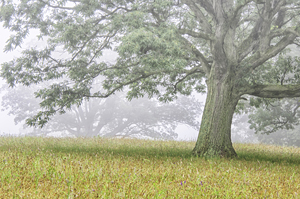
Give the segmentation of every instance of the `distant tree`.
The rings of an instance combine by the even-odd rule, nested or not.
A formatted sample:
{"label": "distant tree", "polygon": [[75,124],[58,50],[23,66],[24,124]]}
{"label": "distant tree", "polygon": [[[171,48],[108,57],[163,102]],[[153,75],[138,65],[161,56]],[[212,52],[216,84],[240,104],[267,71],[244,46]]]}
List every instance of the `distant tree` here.
{"label": "distant tree", "polygon": [[[292,99],[270,100],[266,99],[262,100],[258,99],[252,100],[252,104],[258,107],[252,111],[249,117],[250,128],[253,129],[256,134],[258,134],[258,141],[271,144],[290,145],[300,146],[300,133],[299,129],[300,119],[300,98],[294,98]],[[269,136],[263,136],[267,134]]]}
{"label": "distant tree", "polygon": [[[265,98],[300,97],[300,89],[299,78],[293,78],[287,83],[283,84],[277,79],[284,76],[281,69],[277,71],[271,69],[283,50],[291,44],[300,45],[300,0],[221,0],[158,0],[154,1],[134,0],[87,0],[79,1],[57,0],[53,1],[43,0],[26,0],[19,2],[4,0],[1,3],[0,21],[4,21],[4,27],[16,32],[8,41],[5,51],[13,50],[20,45],[31,29],[38,29],[40,33],[39,38],[47,40],[46,48],[39,47],[24,50],[21,57],[2,65],[1,76],[5,78],[10,86],[18,84],[29,85],[63,77],[64,81],[57,82],[37,92],[36,97],[43,99],[41,106],[44,110],[26,122],[31,125],[43,125],[57,112],[63,112],[74,104],[81,105],[85,99],[107,97],[120,90],[129,89],[126,96],[130,99],[146,95],[157,98],[162,101],[172,101],[178,93],[188,95],[194,90],[205,92],[205,83],[207,87],[207,97],[198,138],[193,154],[203,156],[236,157],[231,140],[231,125],[234,112],[238,103],[245,94]],[[103,50],[114,47],[119,56],[115,64],[109,64],[99,61]],[[93,81],[98,76],[106,77],[100,86],[93,87]],[[57,58],[53,55],[58,49],[70,55]],[[266,81],[260,77],[267,77]],[[269,76],[273,77],[272,82]]]}
{"label": "distant tree", "polygon": [[300,147],[300,126],[298,125],[291,129],[287,130],[285,129],[279,130],[273,133],[269,134],[257,133],[257,138],[260,143],[264,143],[269,144],[287,146],[295,146]]}
{"label": "distant tree", "polygon": [[[93,98],[85,101],[79,106],[73,106],[64,114],[56,115],[42,128],[36,128],[32,130],[32,134],[39,135],[46,135],[50,133],[67,131],[70,135],[90,137],[99,135],[100,136],[113,137],[117,136],[128,137],[146,137],[168,139],[173,139],[177,137],[175,130],[179,124],[187,125],[197,130],[200,125],[197,121],[201,104],[193,98],[184,97],[180,97],[172,103],[168,104],[161,103],[154,100],[144,98],[134,99],[130,102],[125,99],[124,94],[119,93],[106,99]],[[39,106],[40,100],[34,97],[34,87],[29,87],[19,86],[13,89],[5,89],[6,93],[2,99],[2,108],[9,110],[9,114],[15,116],[15,122],[19,123],[41,111]]]}
{"label": "distant tree", "polygon": [[300,104],[299,97],[294,99],[272,100],[266,100],[259,103],[264,103],[260,107],[254,110],[252,114],[249,115],[249,123],[251,124],[250,128],[255,130],[257,132],[262,132],[266,134],[270,134],[282,129],[293,129],[294,126],[299,124],[299,117],[300,109],[299,111]]}
{"label": "distant tree", "polygon": [[258,142],[262,143],[271,144],[291,146],[300,146],[300,121],[299,98],[273,100],[256,98],[250,100],[251,106],[248,100],[245,110],[246,112],[241,112],[235,115],[233,121],[232,139],[236,142]]}

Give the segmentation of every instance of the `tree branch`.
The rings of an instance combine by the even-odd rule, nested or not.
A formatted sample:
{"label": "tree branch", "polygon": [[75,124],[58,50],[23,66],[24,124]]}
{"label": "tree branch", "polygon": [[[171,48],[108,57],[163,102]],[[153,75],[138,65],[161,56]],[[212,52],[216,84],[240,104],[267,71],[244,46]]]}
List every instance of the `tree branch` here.
{"label": "tree branch", "polygon": [[242,41],[238,47],[239,57],[239,61],[243,60],[254,48],[254,47],[258,45],[258,37],[257,33],[260,28],[262,24],[262,19],[260,19],[256,21],[256,23],[253,28],[252,31],[246,39]]}
{"label": "tree branch", "polygon": [[214,9],[211,3],[211,1],[203,0],[198,0],[198,1],[203,8],[212,16],[216,16],[215,15]]}
{"label": "tree branch", "polygon": [[250,87],[249,87],[242,93],[259,97],[268,98],[285,98],[300,97],[300,85],[258,85]]}
{"label": "tree branch", "polygon": [[199,38],[200,38],[211,41],[214,40],[213,37],[210,36],[210,35],[199,32],[191,31],[193,30],[183,29],[179,29],[179,31],[178,29],[179,33],[183,35],[186,34],[192,37]]}
{"label": "tree branch", "polygon": [[[245,63],[241,65],[245,65],[245,67],[240,67],[240,68],[237,73],[238,78],[241,78],[250,72],[251,72],[268,60],[273,57],[277,55],[279,53],[289,45],[292,44],[297,37],[298,36],[293,33],[288,33],[285,37],[280,40],[275,46],[271,46],[267,49],[265,50],[264,54],[261,55],[259,52],[257,52],[246,60],[245,59]],[[300,30],[300,27],[296,28]],[[298,32],[297,29],[296,32]]]}
{"label": "tree branch", "polygon": [[205,73],[208,74],[209,74],[211,67],[208,61],[205,57],[199,50],[192,46],[195,46],[185,38],[182,35],[181,38],[186,44],[185,47],[191,51],[199,60],[201,63],[201,65],[205,68],[203,68]]}
{"label": "tree branch", "polygon": [[175,84],[174,87],[174,92],[178,91],[177,90],[177,85],[182,82],[188,77],[193,74],[197,73],[197,71],[198,73],[197,68],[194,68],[190,70],[191,71],[186,72],[186,75],[178,80]]}
{"label": "tree branch", "polygon": [[[211,34],[212,32],[212,28],[210,24],[207,20],[207,18],[199,8],[193,0],[183,0],[184,5],[185,4],[193,11],[197,18],[199,23],[202,24],[206,33]],[[205,4],[209,4],[208,2],[200,1],[201,3],[199,4],[204,4],[201,6],[206,6],[205,9],[209,7],[211,7],[209,10],[211,11],[209,12],[213,12],[213,7]]]}
{"label": "tree branch", "polygon": [[246,0],[244,3],[239,5],[234,9],[233,14],[233,19],[235,20],[237,19],[235,19],[237,15],[238,17],[240,10],[241,12],[241,8],[242,9],[248,4],[254,0]]}
{"label": "tree branch", "polygon": [[48,2],[42,1],[44,0],[38,0],[43,3],[49,7],[56,9],[71,10],[73,10],[74,12],[75,8],[73,7],[68,7],[60,6],[52,5]]}
{"label": "tree branch", "polygon": [[269,46],[270,48],[270,43],[275,34],[270,34],[271,30],[271,26],[273,21],[272,18],[277,14],[283,10],[280,10],[285,3],[284,1],[279,2],[275,5],[272,5],[270,1],[266,2],[261,13],[259,13],[259,18],[257,19],[255,24],[251,32],[247,38],[239,45],[238,52],[240,52],[239,57],[239,61],[243,60],[250,53],[254,51],[260,51],[260,53],[265,51]]}
{"label": "tree branch", "polygon": [[[138,76],[125,82],[122,82],[116,81],[117,85],[106,93],[97,92],[92,95],[88,94],[77,93],[80,95],[83,97],[92,98],[106,98],[114,94],[115,92],[120,90],[126,86],[147,78],[151,76],[163,73],[167,73],[171,72],[167,70],[165,71],[161,70],[163,71],[156,71],[148,73],[143,72],[143,71],[138,73]],[[196,67],[189,70],[185,70],[184,69],[183,74],[185,73],[187,75],[185,78],[195,73],[199,73],[203,72],[204,73],[199,67]]]}

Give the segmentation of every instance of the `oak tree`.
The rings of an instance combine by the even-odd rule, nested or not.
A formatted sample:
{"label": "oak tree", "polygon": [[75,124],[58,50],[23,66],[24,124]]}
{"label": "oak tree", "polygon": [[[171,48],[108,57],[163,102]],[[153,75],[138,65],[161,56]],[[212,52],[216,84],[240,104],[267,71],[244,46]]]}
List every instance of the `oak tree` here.
{"label": "oak tree", "polygon": [[[269,98],[300,97],[299,78],[294,78],[288,84],[275,81],[263,81],[262,76],[268,76],[270,64],[274,63],[282,51],[292,44],[299,45],[300,31],[300,2],[296,0],[167,0],[144,1],[140,0],[84,0],[80,1],[70,0],[24,0],[19,2],[8,0],[3,0],[0,15],[5,27],[15,32],[8,41],[5,51],[12,50],[21,45],[25,37],[30,33],[30,29],[38,29],[40,33],[38,37],[47,41],[46,48],[37,47],[24,50],[21,57],[2,65],[1,75],[12,87],[16,84],[30,85],[50,80],[57,79],[57,83],[39,91],[36,96],[43,100],[41,106],[45,109],[27,122],[32,125],[42,125],[57,112],[62,112],[75,104],[80,105],[84,99],[108,97],[117,91],[129,89],[126,96],[130,99],[146,95],[157,98],[162,101],[171,101],[178,93],[189,95],[193,90],[204,92],[207,88],[207,97],[198,138],[193,154],[203,156],[236,157],[236,153],[231,142],[231,126],[233,114],[239,101],[247,94],[258,97]],[[115,64],[109,64],[99,60],[104,49],[114,49],[119,56]],[[94,78],[99,76],[106,77],[97,88],[92,86]],[[66,56],[55,56],[56,51],[65,52]],[[282,76],[280,69],[276,76]],[[63,77],[64,81],[58,81]]]}

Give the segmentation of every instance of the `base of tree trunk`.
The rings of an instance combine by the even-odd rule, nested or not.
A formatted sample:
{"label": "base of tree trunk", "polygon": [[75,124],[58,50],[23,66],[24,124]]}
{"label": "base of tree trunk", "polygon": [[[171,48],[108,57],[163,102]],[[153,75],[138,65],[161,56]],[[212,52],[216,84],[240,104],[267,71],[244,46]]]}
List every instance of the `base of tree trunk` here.
{"label": "base of tree trunk", "polygon": [[235,158],[237,157],[237,153],[235,151],[233,147],[227,147],[222,149],[218,148],[199,149],[197,149],[197,146],[192,150],[193,155],[200,157],[215,158],[215,157],[226,158]]}

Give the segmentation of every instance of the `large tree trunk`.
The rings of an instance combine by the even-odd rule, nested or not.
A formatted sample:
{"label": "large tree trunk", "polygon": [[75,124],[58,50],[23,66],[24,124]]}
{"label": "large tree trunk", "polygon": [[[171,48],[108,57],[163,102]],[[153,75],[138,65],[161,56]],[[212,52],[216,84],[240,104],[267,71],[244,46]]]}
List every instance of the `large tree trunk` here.
{"label": "large tree trunk", "polygon": [[234,112],[238,101],[240,96],[237,95],[234,88],[233,75],[225,75],[222,77],[216,75],[212,75],[215,77],[210,77],[207,82],[207,87],[208,89],[206,102],[202,118],[200,130],[196,144],[193,153],[198,156],[213,157],[236,157],[237,155],[232,145],[231,138],[231,125]]}

